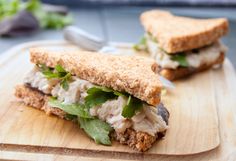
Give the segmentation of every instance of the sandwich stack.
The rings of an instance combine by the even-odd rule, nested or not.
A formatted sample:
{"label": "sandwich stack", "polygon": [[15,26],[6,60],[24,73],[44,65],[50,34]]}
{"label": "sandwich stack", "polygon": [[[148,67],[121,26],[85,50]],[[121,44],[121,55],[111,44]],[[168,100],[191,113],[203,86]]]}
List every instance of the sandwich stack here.
{"label": "sandwich stack", "polygon": [[111,140],[113,139],[129,146],[138,151],[145,151],[149,149],[155,141],[165,135],[168,125],[169,113],[161,102],[161,90],[162,86],[156,73],[158,67],[154,60],[135,56],[119,56],[80,51],[76,52],[55,52],[42,49],[36,48],[30,50],[30,56],[31,62],[35,64],[34,68],[27,74],[22,85],[17,85],[15,95],[25,104],[44,111],[48,114],[52,114],[64,119],[71,120],[78,123],[81,128],[98,144],[111,145]]}
{"label": "sandwich stack", "polygon": [[134,47],[139,50],[142,49],[146,50],[150,53],[151,57],[155,59],[159,67],[158,72],[169,80],[173,80],[177,79],[205,70],[223,63],[226,51],[226,47],[218,40],[228,32],[228,23],[227,19],[223,18],[207,19],[197,19],[172,15],[170,12],[158,10],[152,10],[142,13],[140,18],[146,32],[141,44]]}

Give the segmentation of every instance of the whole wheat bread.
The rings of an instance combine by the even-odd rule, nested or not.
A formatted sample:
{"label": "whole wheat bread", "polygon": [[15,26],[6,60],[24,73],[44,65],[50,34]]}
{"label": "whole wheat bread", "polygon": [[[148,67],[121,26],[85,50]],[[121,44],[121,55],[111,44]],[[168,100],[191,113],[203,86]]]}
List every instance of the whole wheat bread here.
{"label": "whole wheat bread", "polygon": [[228,32],[229,25],[227,19],[223,18],[201,19],[197,19],[185,17],[176,16],[167,11],[157,10],[150,10],[152,11],[147,11],[141,14],[141,22],[147,32],[151,33],[154,38],[156,38],[161,48],[162,48],[169,53],[175,53],[189,50],[202,47],[211,44],[217,40]]}
{"label": "whole wheat bread", "polygon": [[149,58],[145,58],[136,56],[119,56],[89,52],[80,51],[70,52],[64,52],[52,51],[36,48],[30,50],[30,58],[32,63],[39,64],[44,64],[49,67],[54,67],[58,64],[65,68],[70,73],[77,76],[82,79],[86,80],[97,85],[104,86],[119,91],[124,91],[152,105],[157,105],[160,101],[161,83],[158,77],[157,70],[158,66],[155,61]]}

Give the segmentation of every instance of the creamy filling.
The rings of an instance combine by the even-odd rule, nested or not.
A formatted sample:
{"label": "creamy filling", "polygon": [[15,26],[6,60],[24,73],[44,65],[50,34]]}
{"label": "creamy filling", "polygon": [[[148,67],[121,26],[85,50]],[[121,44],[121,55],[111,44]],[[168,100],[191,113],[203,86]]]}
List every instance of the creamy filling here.
{"label": "creamy filling", "polygon": [[[165,131],[167,129],[167,125],[160,115],[157,114],[157,108],[144,104],[142,110],[130,119],[124,118],[122,115],[122,110],[124,106],[127,102],[127,98],[119,95],[118,99],[115,99],[107,101],[101,105],[90,108],[90,115],[95,116],[104,121],[110,124],[117,132],[122,133],[128,128],[132,128],[137,131],[145,132],[153,136],[157,133]],[[67,91],[63,89],[60,85],[59,80],[55,79],[46,79],[42,74],[36,66],[25,78],[24,82],[31,85],[33,87],[38,89],[46,94],[50,94],[55,97],[60,101],[66,104],[80,103],[84,103],[84,99],[87,95],[87,90],[95,85],[83,79],[73,76],[71,81],[69,83],[69,87]]]}
{"label": "creamy filling", "polygon": [[[219,57],[221,53],[225,53],[227,49],[221,42],[218,41],[212,44],[212,45],[201,48],[196,51],[193,50],[191,51],[184,52],[188,66],[189,67],[197,68],[204,64],[210,64],[219,58]],[[160,48],[159,44],[150,37],[151,36],[147,34],[145,35],[146,39],[146,42],[147,48],[152,58],[154,58],[157,62],[162,68],[168,68],[175,69],[179,67],[180,65],[180,63],[171,59],[171,54],[167,54],[165,51]]]}
{"label": "creamy filling", "polygon": [[39,71],[38,67],[35,66],[26,76],[24,79],[24,83],[29,84],[32,86],[30,87],[36,88],[46,94],[50,94],[52,90],[53,87],[57,84],[58,84],[59,80],[57,79],[52,79],[48,80],[48,79],[44,77],[44,75],[40,72]]}

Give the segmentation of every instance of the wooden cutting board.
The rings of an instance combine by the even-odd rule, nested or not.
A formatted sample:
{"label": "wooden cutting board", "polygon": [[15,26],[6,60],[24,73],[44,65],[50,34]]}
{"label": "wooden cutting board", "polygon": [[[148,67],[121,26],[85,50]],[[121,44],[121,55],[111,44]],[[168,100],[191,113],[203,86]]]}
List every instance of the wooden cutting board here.
{"label": "wooden cutting board", "polygon": [[[175,82],[176,89],[172,91],[168,91],[163,97],[163,101],[170,112],[169,128],[166,135],[165,139],[159,141],[147,152],[144,155],[116,142],[111,146],[104,146],[95,144],[92,140],[88,138],[84,132],[78,128],[78,126],[71,122],[63,120],[53,116],[47,116],[42,112],[32,108],[25,106],[14,97],[14,85],[21,84],[24,76],[32,67],[29,61],[28,47],[45,47],[60,50],[79,50],[75,47],[67,44],[64,42],[45,41],[25,44],[12,49],[0,58],[0,106],[1,104],[0,113],[0,148],[3,150],[24,151],[50,153],[78,155],[95,157],[95,156],[111,158],[118,158],[139,159],[144,157],[155,158],[163,158],[163,155],[190,155],[188,156],[179,156],[181,158],[193,157],[190,154],[205,153],[199,154],[204,158],[209,158],[218,156],[220,142],[219,128],[219,122],[217,112],[227,110],[229,113],[229,121],[224,122],[225,116],[220,116],[220,121],[223,120],[223,124],[220,124],[220,128],[227,132],[226,123],[231,122],[233,130],[235,136],[235,128],[236,120],[231,110],[236,111],[232,107],[236,100],[232,92],[236,91],[235,83],[234,87],[235,90],[230,93],[226,89],[229,85],[231,79],[236,80],[232,66],[227,59],[222,69],[207,71],[187,79]],[[132,53],[131,49],[121,45],[122,53]],[[225,141],[225,135],[220,139]],[[223,99],[227,94],[228,98]],[[178,156],[174,156],[176,160]]]}

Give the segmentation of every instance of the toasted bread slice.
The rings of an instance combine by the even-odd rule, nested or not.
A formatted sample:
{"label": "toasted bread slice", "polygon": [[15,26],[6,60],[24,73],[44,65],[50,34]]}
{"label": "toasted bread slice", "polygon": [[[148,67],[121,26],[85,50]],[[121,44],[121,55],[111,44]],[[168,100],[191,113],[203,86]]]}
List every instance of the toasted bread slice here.
{"label": "toasted bread slice", "polygon": [[172,15],[170,12],[158,10],[153,10],[142,13],[140,18],[142,24],[147,32],[151,33],[154,38],[156,38],[161,48],[162,48],[167,52],[171,54],[198,48],[211,44],[224,35],[228,32],[229,25],[227,19],[223,18],[205,19],[198,19],[176,16]]}
{"label": "toasted bread slice", "polygon": [[80,51],[74,52],[56,52],[40,49],[35,48],[30,50],[31,61],[36,64],[45,64],[46,66],[54,68],[56,65],[60,65],[73,75],[75,75],[82,79],[86,80],[97,85],[104,86],[119,91],[123,91],[128,93],[152,105],[157,105],[160,101],[161,83],[158,77],[157,70],[158,66],[155,61],[149,58],[145,58],[136,56],[119,56],[89,52]]}
{"label": "toasted bread slice", "polygon": [[[65,118],[65,112],[57,108],[54,108],[47,105],[48,97],[50,97],[37,90],[32,88],[25,85],[19,85],[16,87],[15,96],[19,98],[23,101],[24,105],[25,104],[44,111],[48,114],[52,114],[57,116],[61,118]],[[115,132],[112,134],[113,138],[123,144],[126,144],[136,150],[141,151],[145,151],[149,149],[158,138],[163,136],[166,132],[158,133],[154,136],[148,134],[144,132],[137,132],[130,128],[125,131],[125,133],[117,133]],[[165,119],[168,123],[169,114],[167,110],[163,107],[160,107],[163,109],[159,109],[165,112],[166,111],[166,117]]]}
{"label": "toasted bread slice", "polygon": [[172,69],[162,68],[159,69],[159,73],[166,78],[170,80],[174,80],[185,77],[192,74],[203,71],[209,69],[213,66],[215,65],[219,65],[223,63],[224,62],[225,54],[223,53],[221,53],[219,57],[213,62],[208,64],[202,64],[200,67],[196,68],[192,68],[180,67],[176,69]]}

